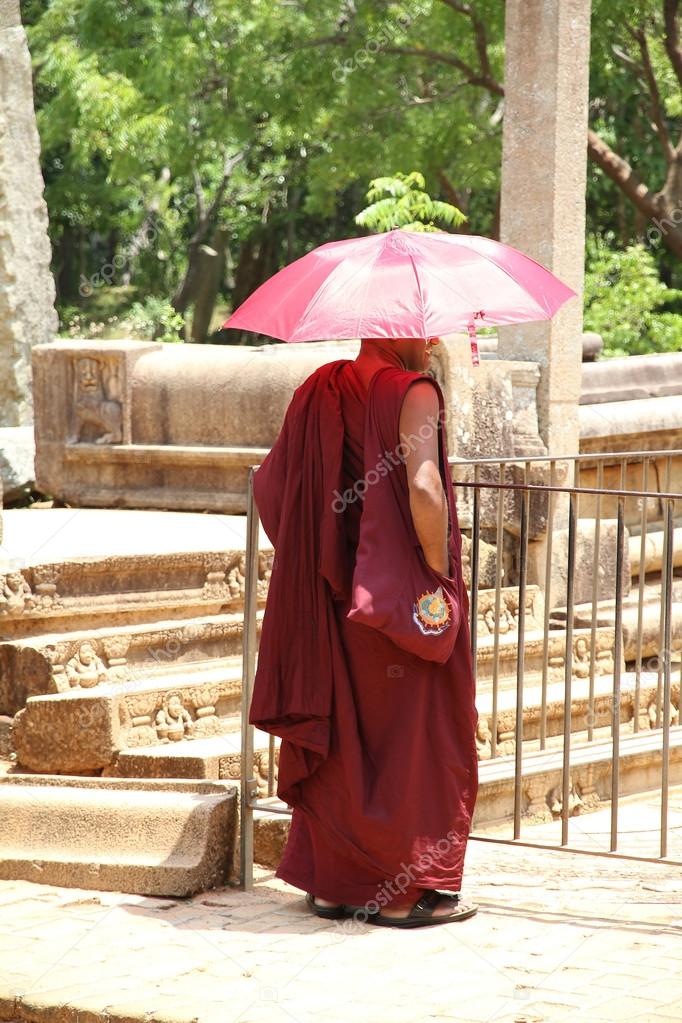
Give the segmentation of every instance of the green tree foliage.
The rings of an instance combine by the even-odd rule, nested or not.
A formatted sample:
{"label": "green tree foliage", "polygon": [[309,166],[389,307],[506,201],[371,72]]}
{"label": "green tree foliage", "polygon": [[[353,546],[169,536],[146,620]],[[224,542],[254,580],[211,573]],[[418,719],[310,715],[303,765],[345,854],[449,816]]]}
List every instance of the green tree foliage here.
{"label": "green tree foliage", "polygon": [[425,190],[425,180],[421,173],[414,171],[406,175],[399,172],[394,176],[372,179],[367,195],[368,206],[355,217],[355,224],[375,232],[385,232],[395,228],[424,232],[440,230],[433,222],[438,221],[447,226],[459,226],[468,218],[454,205],[431,198]]}
{"label": "green tree foliage", "polygon": [[[431,200],[459,209],[466,221],[430,220],[452,229],[497,237],[504,96],[504,0],[42,0],[21,0],[35,67],[36,99],[60,306],[111,310],[97,298],[103,290],[120,296],[126,312],[132,303],[160,299],[144,308],[162,310],[169,301],[185,319],[202,302],[202,323],[214,298],[225,313],[280,267],[322,242],[360,232],[355,216],[365,200],[366,183],[394,170],[399,181],[418,167]],[[682,74],[678,4],[672,0],[593,0],[587,210],[589,228],[625,267],[631,245],[643,245],[659,284],[682,287],[682,224],[674,215],[682,206],[681,156]],[[673,345],[675,305],[656,306],[657,328],[634,316],[632,328],[644,332],[632,345]],[[199,293],[209,267],[216,295]],[[650,271],[639,283],[651,298],[654,279]],[[607,298],[587,302],[594,319]],[[156,327],[168,331],[168,317]]]}
{"label": "green tree foliage", "polygon": [[653,255],[640,242],[620,250],[613,247],[614,238],[590,237],[587,241],[587,269],[585,281],[585,329],[598,332],[603,336],[605,356],[615,356],[678,351],[682,350],[682,316],[673,309],[682,309],[682,290],[667,287],[660,279]]}

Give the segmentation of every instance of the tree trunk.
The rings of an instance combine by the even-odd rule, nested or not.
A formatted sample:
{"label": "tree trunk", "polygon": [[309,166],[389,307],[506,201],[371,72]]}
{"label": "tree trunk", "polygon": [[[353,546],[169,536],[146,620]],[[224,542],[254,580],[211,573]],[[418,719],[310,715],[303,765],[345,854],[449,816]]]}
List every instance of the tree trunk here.
{"label": "tree trunk", "polygon": [[199,252],[199,280],[192,321],[191,338],[193,342],[204,342],[208,335],[216,300],[223,278],[227,237],[227,230],[217,229],[214,233],[211,246],[201,245]]}
{"label": "tree trunk", "polygon": [[593,130],[588,129],[588,152],[590,157],[632,202],[637,210],[653,225],[648,232],[657,231],[666,247],[678,258],[682,258],[682,229],[676,216],[677,208],[667,207],[661,192],[654,193],[640,180],[628,163],[612,150]]}

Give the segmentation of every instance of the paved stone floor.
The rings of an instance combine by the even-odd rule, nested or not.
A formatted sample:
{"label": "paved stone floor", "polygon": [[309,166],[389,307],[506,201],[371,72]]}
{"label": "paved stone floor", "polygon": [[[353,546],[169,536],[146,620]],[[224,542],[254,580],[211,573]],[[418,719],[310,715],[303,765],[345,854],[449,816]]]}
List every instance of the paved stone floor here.
{"label": "paved stone floor", "polygon": [[[468,845],[463,894],[479,902],[479,913],[469,920],[405,931],[321,920],[308,911],[301,892],[274,878],[272,871],[256,868],[254,890],[222,889],[179,900],[50,887],[26,882],[0,882],[0,1019],[62,1023],[200,1021],[204,1023],[350,1023],[425,1023],[430,1020],[511,1023],[554,1021],[678,1023],[682,1020],[682,867],[504,845],[472,839]],[[580,847],[590,846],[590,833],[603,836],[609,819],[607,810],[571,820],[580,827]],[[630,831],[639,818],[644,835],[656,810],[653,800],[639,799],[622,808]],[[560,822],[525,832],[521,838],[560,841]]]}

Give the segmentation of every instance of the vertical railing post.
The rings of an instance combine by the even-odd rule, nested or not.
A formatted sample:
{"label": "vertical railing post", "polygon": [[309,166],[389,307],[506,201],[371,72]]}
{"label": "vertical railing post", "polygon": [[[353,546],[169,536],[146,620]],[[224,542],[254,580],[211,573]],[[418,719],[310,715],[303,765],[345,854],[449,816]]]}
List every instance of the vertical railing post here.
{"label": "vertical railing post", "polygon": [[[643,622],[644,590],[646,570],[646,552],[648,501],[647,497],[641,497],[640,536],[639,570],[638,579],[637,622],[635,669],[635,682],[634,705],[633,713],[634,717],[633,730],[638,733],[639,729],[643,637]],[[648,493],[649,467],[649,457],[644,457],[642,464],[642,475],[641,492]]]}
{"label": "vertical railing post", "polygon": [[515,748],[514,801],[514,838],[519,839],[521,831],[522,764],[523,742],[523,693],[525,666],[525,629],[528,529],[530,502],[530,491],[525,487],[522,493],[520,532],[520,551],[518,601],[518,639],[516,693]]}
{"label": "vertical railing post", "polygon": [[498,711],[499,677],[500,620],[504,549],[504,533],[503,529],[504,515],[504,501],[505,493],[504,489],[506,462],[502,460],[499,464],[499,486],[497,492],[496,546],[495,608],[494,615],[495,630],[493,640],[492,681],[491,749],[491,759],[497,757]]}
{"label": "vertical railing post", "polygon": [[574,585],[576,536],[578,513],[577,505],[578,495],[570,492],[569,503],[568,537],[567,591],[566,596],[566,628],[564,670],[564,723],[562,777],[562,830],[561,845],[566,845],[568,841],[568,813],[570,793],[570,749],[572,714],[573,637],[574,619]]}
{"label": "vertical railing post", "polygon": [[[587,742],[593,741],[595,712],[594,708],[595,694],[596,639],[597,606],[600,596],[600,576],[599,572],[601,551],[601,492],[596,495],[596,502],[594,523],[592,577],[590,646],[589,655],[589,681],[587,719]],[[602,491],[603,485],[604,461],[599,459],[597,469],[597,490]]]}
{"label": "vertical railing post", "polygon": [[624,498],[619,495],[618,500],[616,568],[614,628],[615,632],[613,690],[612,703],[612,767],[611,790],[611,822],[610,851],[617,851],[618,800],[619,796],[619,753],[621,690],[621,662],[623,653],[622,614],[624,547]]}
{"label": "vertical railing post", "polygon": [[[543,638],[540,727],[540,749],[545,750],[547,732],[547,697],[549,646],[549,627],[551,604],[550,600],[552,580],[552,555],[555,503],[555,492],[550,489],[548,497],[548,512],[546,538],[544,589]],[[554,487],[556,483],[556,463],[553,458],[550,462],[550,487]]]}
{"label": "vertical railing post", "polygon": [[253,494],[253,483],[256,467],[248,466],[247,493],[245,591],[243,631],[243,657],[241,703],[241,789],[240,812],[240,883],[245,891],[253,888],[254,833],[252,800],[258,796],[257,780],[254,775],[254,728],[248,721],[254,681],[257,631],[257,594],[259,543],[259,517]]}
{"label": "vertical railing post", "polygon": [[670,718],[671,700],[671,667],[673,560],[674,532],[673,501],[666,498],[665,505],[664,534],[664,547],[662,581],[664,588],[662,595],[664,625],[663,646],[660,652],[662,657],[664,689],[663,696],[663,732],[662,755],[661,806],[660,831],[660,857],[667,856],[668,807],[669,795]]}
{"label": "vertical railing post", "polygon": [[474,683],[477,679],[478,616],[479,559],[480,537],[480,490],[478,486],[478,465],[474,471],[474,480],[473,497],[470,565],[471,577],[470,626],[470,635]]}

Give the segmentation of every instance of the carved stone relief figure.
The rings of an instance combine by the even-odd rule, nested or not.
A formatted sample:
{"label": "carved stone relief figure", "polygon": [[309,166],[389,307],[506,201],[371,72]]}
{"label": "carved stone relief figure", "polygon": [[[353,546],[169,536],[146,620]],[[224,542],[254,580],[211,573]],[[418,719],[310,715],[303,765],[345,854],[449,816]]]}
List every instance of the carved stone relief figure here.
{"label": "carved stone relief figure", "polygon": [[71,687],[91,688],[107,680],[107,671],[103,662],[90,642],[82,642],[79,647],[77,653],[66,663],[66,674]]}
{"label": "carved stone relief figure", "polygon": [[194,723],[188,710],[183,706],[182,695],[176,691],[167,694],[162,708],[156,714],[156,729],[158,738],[163,742],[177,741],[182,740],[185,736],[192,737],[194,732]]}
{"label": "carved stone relief figure", "polygon": [[259,551],[258,566],[258,575],[257,592],[259,597],[266,598],[269,586],[272,570],[273,559],[274,555],[273,552],[264,553]]}
{"label": "carved stone relief figure", "polygon": [[236,599],[243,598],[245,590],[246,566],[246,556],[242,552],[227,574],[227,582],[231,598]]}
{"label": "carved stone relief figure", "polygon": [[17,616],[35,607],[35,600],[30,587],[20,572],[12,572],[0,577],[0,615]]}
{"label": "carved stone relief figure", "polygon": [[492,752],[492,734],[488,719],[484,717],[479,716],[476,728],[476,734],[475,738],[479,760],[486,760],[491,758]]}
{"label": "carved stone relief figure", "polygon": [[[550,792],[548,796],[548,804],[552,814],[557,816],[561,815],[563,804],[562,787],[557,784]],[[583,806],[583,801],[574,783],[570,781],[569,790],[568,816],[572,816],[580,813]]]}
{"label": "carved stone relief figure", "polygon": [[[651,729],[657,728],[657,710],[656,701],[652,700],[647,704],[646,723]],[[679,717],[679,712],[671,699],[669,711],[669,717],[670,725],[677,725]],[[661,703],[660,721],[662,726],[664,718],[662,700]]]}
{"label": "carved stone relief figure", "polygon": [[[572,670],[574,678],[587,678],[590,673],[590,668],[591,662],[589,645],[586,637],[582,636],[578,636],[574,641]],[[601,669],[595,665],[595,674],[600,674]]]}
{"label": "carved stone relief figure", "polygon": [[122,405],[115,395],[120,393],[120,386],[114,365],[109,367],[109,381],[105,383],[105,375],[101,360],[90,357],[81,357],[75,361],[74,412],[75,425],[73,440],[77,442],[93,442],[99,444],[113,444],[122,442]]}
{"label": "carved stone relief figure", "polygon": [[495,635],[496,627],[500,634],[504,634],[516,630],[517,624],[513,612],[503,603],[500,608],[500,612],[499,619],[496,624],[494,607],[488,608],[484,613],[484,621],[490,635]]}
{"label": "carved stone relief figure", "polygon": [[63,606],[60,596],[57,590],[57,585],[59,578],[59,569],[53,565],[36,566],[33,570],[36,604],[42,610],[54,610]]}

